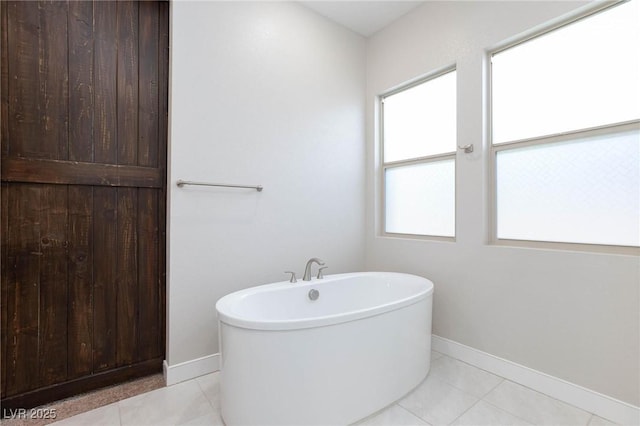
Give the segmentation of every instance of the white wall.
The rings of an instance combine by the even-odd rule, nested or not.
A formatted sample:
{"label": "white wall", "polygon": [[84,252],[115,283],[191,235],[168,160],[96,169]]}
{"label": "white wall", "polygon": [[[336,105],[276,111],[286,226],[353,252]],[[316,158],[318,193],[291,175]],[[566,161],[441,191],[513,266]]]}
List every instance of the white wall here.
{"label": "white wall", "polygon": [[[428,2],[371,38],[367,45],[367,177],[366,265],[369,270],[403,271],[431,278],[435,283],[433,333],[583,386],[635,405],[640,405],[640,259],[634,256],[491,246],[487,244],[489,219],[487,202],[488,148],[484,135],[483,98],[483,78],[485,50],[520,33],[582,6],[586,2]],[[457,241],[453,243],[379,237],[378,195],[380,182],[375,113],[376,95],[409,80],[455,62],[458,76],[458,145],[473,143],[477,151],[471,155],[459,153],[457,159]]]}
{"label": "white wall", "polygon": [[[364,141],[365,55],[364,39],[293,2],[194,2],[172,1],[171,28],[171,87],[169,169],[169,212],[168,339],[167,362],[170,367],[218,352],[215,303],[222,296],[239,289],[285,279],[284,270],[296,270],[300,279],[307,259],[316,256],[325,260],[330,274],[364,269]],[[212,182],[262,184],[264,191],[194,187],[176,188],[176,179]]]}

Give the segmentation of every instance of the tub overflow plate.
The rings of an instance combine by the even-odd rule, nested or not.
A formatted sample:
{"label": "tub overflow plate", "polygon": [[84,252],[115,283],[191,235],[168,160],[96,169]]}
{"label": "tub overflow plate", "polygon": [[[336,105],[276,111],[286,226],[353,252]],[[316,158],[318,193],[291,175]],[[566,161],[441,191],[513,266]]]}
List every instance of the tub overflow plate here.
{"label": "tub overflow plate", "polygon": [[319,291],[315,289],[311,289],[308,294],[309,299],[313,301],[317,300],[319,297]]}

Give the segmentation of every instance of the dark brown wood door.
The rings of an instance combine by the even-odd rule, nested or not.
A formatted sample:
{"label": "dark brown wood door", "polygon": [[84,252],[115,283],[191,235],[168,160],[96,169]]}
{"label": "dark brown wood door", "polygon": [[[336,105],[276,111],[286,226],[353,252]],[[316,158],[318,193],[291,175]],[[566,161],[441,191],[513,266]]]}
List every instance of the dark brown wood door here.
{"label": "dark brown wood door", "polygon": [[29,405],[160,369],[164,353],[165,212],[168,61],[168,2],[39,1],[1,2],[1,15],[1,246],[2,250],[1,311],[1,387],[3,402]]}

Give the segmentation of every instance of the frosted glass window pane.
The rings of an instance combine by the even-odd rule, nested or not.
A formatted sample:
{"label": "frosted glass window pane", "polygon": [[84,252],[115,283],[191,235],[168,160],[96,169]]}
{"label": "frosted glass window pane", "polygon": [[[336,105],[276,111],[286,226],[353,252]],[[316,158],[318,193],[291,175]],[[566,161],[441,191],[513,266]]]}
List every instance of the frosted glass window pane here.
{"label": "frosted glass window pane", "polygon": [[443,161],[425,163],[416,165],[388,168],[385,173],[385,195],[386,199],[385,226],[386,232],[420,235],[441,236],[453,237],[455,233],[455,160],[441,160]]}
{"label": "frosted glass window pane", "polygon": [[497,238],[510,239],[631,246],[640,246],[640,133],[636,130],[602,136],[594,136],[573,141],[501,151],[497,152]]}
{"label": "frosted glass window pane", "polygon": [[492,92],[493,142],[500,143],[633,120],[640,118],[640,1],[631,1],[584,19],[498,53],[492,57]]}
{"label": "frosted glass window pane", "polygon": [[453,71],[398,93],[385,97],[384,102],[383,128],[384,132],[384,162],[389,162],[452,152],[456,151],[456,73]]}

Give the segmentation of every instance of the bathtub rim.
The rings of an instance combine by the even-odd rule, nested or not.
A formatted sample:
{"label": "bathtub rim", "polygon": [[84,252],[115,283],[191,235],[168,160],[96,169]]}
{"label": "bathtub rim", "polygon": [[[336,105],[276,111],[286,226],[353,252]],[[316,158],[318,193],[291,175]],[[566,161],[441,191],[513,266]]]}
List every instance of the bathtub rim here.
{"label": "bathtub rim", "polygon": [[424,289],[410,296],[392,301],[384,304],[344,313],[299,319],[275,320],[262,321],[246,319],[223,312],[233,301],[256,293],[274,291],[292,286],[298,286],[302,288],[309,288],[322,284],[327,281],[314,280],[307,282],[290,283],[289,281],[284,281],[256,286],[234,292],[222,297],[216,304],[216,312],[218,321],[229,326],[251,330],[274,331],[290,331],[329,326],[359,320],[397,310],[412,305],[432,296],[434,289],[434,285],[432,281],[424,277],[412,274],[395,272],[356,272],[326,275],[324,280],[331,281],[342,278],[359,277],[371,275],[390,275],[398,277],[409,277],[413,279],[418,279],[425,284]]}

